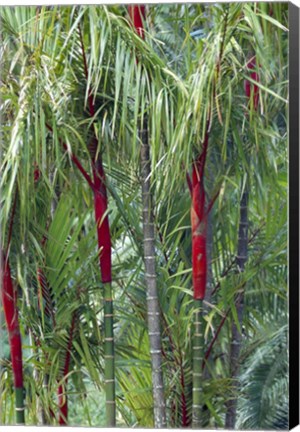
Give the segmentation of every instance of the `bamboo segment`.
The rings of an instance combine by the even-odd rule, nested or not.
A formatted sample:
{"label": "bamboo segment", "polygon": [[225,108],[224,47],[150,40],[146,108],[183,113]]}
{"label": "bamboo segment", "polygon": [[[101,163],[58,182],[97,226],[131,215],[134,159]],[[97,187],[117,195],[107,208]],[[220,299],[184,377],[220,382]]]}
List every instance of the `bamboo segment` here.
{"label": "bamboo segment", "polygon": [[203,405],[203,370],[202,365],[204,357],[204,336],[203,313],[203,301],[201,300],[194,299],[194,322],[193,347],[193,412],[192,425],[194,429],[202,428],[202,417],[201,413]]}
{"label": "bamboo segment", "polygon": [[147,305],[148,331],[150,343],[150,348],[152,372],[154,412],[154,423],[156,428],[162,428],[166,427],[166,416],[164,390],[162,366],[162,352],[160,322],[159,318],[160,313],[157,289],[155,263],[155,241],[152,206],[152,200],[150,178],[151,169],[150,164],[150,151],[148,139],[147,118],[144,118],[143,130],[140,130],[141,146],[141,167],[142,189],[143,219],[144,250],[145,268],[145,278],[147,293]]}
{"label": "bamboo segment", "polygon": [[101,274],[102,283],[111,283],[112,279],[111,270],[111,241],[109,223],[107,212],[108,203],[107,200],[107,193],[105,183],[105,174],[100,156],[97,161],[94,161],[93,173],[95,189],[94,196],[94,203],[95,217],[97,226],[98,248],[100,252],[99,259]]}
{"label": "bamboo segment", "polygon": [[22,387],[17,387],[15,388],[15,392],[16,420],[16,425],[24,425],[25,423],[24,410],[25,410],[24,403],[24,388]]}
{"label": "bamboo segment", "polygon": [[[148,138],[148,118],[144,116],[143,124],[139,131],[139,135],[141,142],[141,169],[142,191],[143,221],[144,252],[145,268],[145,278],[147,294],[147,310],[148,332],[149,336],[152,374],[152,385],[154,409],[154,424],[156,428],[162,428],[166,427],[166,406],[165,402],[164,389],[162,365],[162,352],[160,322],[160,312],[157,288],[157,284],[155,264],[155,238],[153,218],[153,201],[151,191],[151,183],[150,148]],[[143,21],[145,18],[145,5],[136,5],[134,6],[129,6],[128,10],[132,24],[139,36],[144,39],[144,30]]]}
{"label": "bamboo segment", "polygon": [[105,369],[104,373],[105,377],[106,406],[106,416],[107,426],[115,426],[116,422],[115,390],[115,381],[114,348],[113,318],[113,309],[112,290],[111,283],[104,283],[104,327],[105,341],[104,345],[105,361]]}
{"label": "bamboo segment", "polygon": [[1,280],[2,284],[1,289],[1,297],[8,333],[10,349],[15,391],[15,401],[16,423],[18,425],[25,424],[24,405],[23,371],[22,350],[22,346],[18,315],[17,302],[17,293],[13,286],[8,259],[2,251],[1,256]]}
{"label": "bamboo segment", "polygon": [[[237,253],[236,262],[237,262],[238,272],[243,272],[247,261],[248,243],[248,193],[245,189],[243,193],[240,204],[240,214],[239,233]],[[236,395],[239,385],[238,378],[239,360],[242,338],[241,334],[234,321],[232,324],[232,336],[230,350],[230,374],[233,381],[234,391]],[[228,401],[225,423],[225,429],[234,429],[236,420],[237,400],[236,398]],[[238,319],[240,326],[242,325],[244,304],[244,293],[242,292],[236,296],[236,304]]]}
{"label": "bamboo segment", "polygon": [[115,385],[114,349],[113,314],[113,309],[112,288],[111,283],[112,279],[111,268],[111,244],[110,231],[107,210],[107,195],[105,183],[105,177],[101,159],[99,158],[94,164],[93,170],[95,187],[94,198],[95,217],[97,226],[98,246],[100,252],[99,261],[101,273],[101,278],[104,285],[104,325],[105,341],[104,345],[105,355],[105,382],[106,404],[106,425],[111,427],[116,425]]}
{"label": "bamboo segment", "polygon": [[206,240],[207,228],[207,217],[205,203],[205,194],[203,174],[204,170],[202,163],[203,159],[202,154],[199,159],[200,162],[194,162],[193,167],[193,172],[192,179],[193,177],[191,216],[192,240],[192,271],[193,281],[194,299],[203,300],[205,295],[207,278]]}
{"label": "bamboo segment", "polygon": [[208,131],[208,124],[201,154],[193,161],[192,184],[191,197],[192,195],[191,216],[192,240],[192,272],[193,286],[194,308],[194,323],[193,348],[193,397],[192,424],[193,428],[201,428],[203,421],[202,417],[203,399],[203,374],[204,346],[203,305],[203,300],[205,296],[207,281],[207,229],[208,213],[213,205],[206,206],[206,199],[204,183],[204,174],[208,145],[209,136]]}
{"label": "bamboo segment", "polygon": [[[92,161],[94,182],[91,186],[94,196],[94,207],[97,232],[99,255],[99,262],[102,282],[104,285],[104,311],[105,345],[105,381],[106,403],[106,422],[107,426],[116,426],[115,388],[114,348],[113,315],[113,310],[112,289],[111,285],[112,279],[111,244],[111,236],[107,211],[108,207],[107,192],[105,181],[105,175],[101,155],[97,156],[98,141],[94,126],[93,131],[94,136],[89,148]],[[89,82],[89,74],[83,38],[80,25],[78,25],[85,75],[87,82]],[[95,113],[95,109],[93,97],[91,89],[88,89],[88,97],[90,116],[94,117]]]}

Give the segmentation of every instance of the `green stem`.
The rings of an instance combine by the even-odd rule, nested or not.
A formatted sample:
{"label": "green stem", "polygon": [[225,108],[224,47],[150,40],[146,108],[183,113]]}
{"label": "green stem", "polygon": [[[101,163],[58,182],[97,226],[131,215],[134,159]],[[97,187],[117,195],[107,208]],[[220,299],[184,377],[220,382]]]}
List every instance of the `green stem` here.
{"label": "green stem", "polygon": [[115,426],[116,422],[115,389],[115,377],[114,354],[113,320],[113,307],[112,292],[111,283],[104,283],[104,323],[105,341],[104,345],[105,361],[105,369],[104,373],[105,377],[106,406],[106,416],[107,426],[110,427]]}
{"label": "green stem", "polygon": [[[235,427],[238,400],[239,380],[240,352],[242,343],[242,335],[237,327],[236,323],[233,320],[231,332],[230,357],[230,374],[232,379],[233,385],[234,398],[227,401],[226,406],[227,408],[225,420],[225,429],[234,429]],[[243,273],[247,262],[248,248],[248,191],[247,186],[243,193],[240,204],[240,216],[238,240],[238,247],[236,260],[238,273]],[[238,293],[235,300],[239,324],[242,328],[244,303],[244,290],[243,292]],[[245,290],[245,284],[243,288]]]}
{"label": "green stem", "polygon": [[193,347],[193,415],[192,426],[196,429],[201,428],[202,424],[201,412],[203,405],[203,373],[202,364],[204,356],[204,336],[203,313],[203,301],[194,299],[194,322]]}
{"label": "green stem", "polygon": [[16,386],[15,391],[15,400],[16,420],[16,425],[23,425],[25,424],[25,420],[24,411],[25,410],[24,403],[24,391],[23,387],[19,387],[18,389]]}

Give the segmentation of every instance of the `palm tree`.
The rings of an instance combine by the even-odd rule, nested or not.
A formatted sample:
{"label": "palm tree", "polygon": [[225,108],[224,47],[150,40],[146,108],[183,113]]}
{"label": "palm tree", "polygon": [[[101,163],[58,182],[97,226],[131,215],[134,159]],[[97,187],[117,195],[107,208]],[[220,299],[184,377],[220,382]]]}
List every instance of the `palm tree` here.
{"label": "palm tree", "polygon": [[[139,135],[141,143],[141,183],[142,181],[143,222],[145,273],[145,278],[147,290],[147,309],[148,331],[150,345],[151,363],[152,371],[154,414],[154,424],[156,428],[162,428],[166,427],[166,418],[162,363],[162,356],[159,303],[157,289],[155,257],[155,236],[153,210],[154,206],[153,201],[153,195],[151,191],[151,166],[148,124],[147,113],[141,113],[141,127],[139,131]],[[145,6],[130,6],[129,11],[132,22],[138,34],[144,39],[143,19],[145,21]]]}
{"label": "palm tree", "polygon": [[[287,421],[277,404],[285,406],[286,366],[284,326],[286,319],[286,64],[287,59],[286,5],[274,4],[271,17],[268,4],[194,5],[149,6],[144,40],[130,27],[125,7],[82,7],[2,8],[1,107],[3,131],[1,174],[1,237],[7,240],[16,186],[18,190],[15,217],[8,256],[12,280],[18,290],[19,323],[23,344],[23,365],[27,424],[37,423],[36,400],[42,405],[49,425],[64,422],[92,425],[104,424],[104,397],[107,379],[113,380],[113,367],[108,371],[104,358],[115,339],[116,404],[118,411],[118,425],[154,426],[150,342],[147,332],[147,302],[145,288],[148,270],[144,268],[142,211],[151,193],[153,199],[145,226],[153,223],[151,258],[156,250],[156,269],[149,269],[156,279],[160,313],[162,363],[167,426],[188,427],[194,417],[204,427],[224,427],[228,402],[240,396],[236,411],[236,426],[281,425]],[[192,293],[192,241],[190,216],[191,198],[186,179],[194,167],[194,205],[205,187],[206,210],[214,205],[210,214],[212,237],[210,295],[201,299],[201,324],[203,328],[203,360],[193,361],[193,348],[199,344],[192,323],[199,310]],[[114,292],[114,336],[111,319],[105,329],[104,316],[113,314],[99,289],[99,264],[104,258],[103,227],[109,225],[111,245],[112,282],[104,288]],[[236,273],[241,189],[246,177],[248,186],[248,260],[243,272]],[[2,422],[14,422],[8,406],[14,398],[10,360],[8,352],[2,360],[1,385]],[[260,68],[259,98],[260,112],[249,106],[243,87],[245,79],[252,80],[247,64],[254,51]],[[230,360],[231,328],[243,329],[247,337],[241,336],[238,377],[232,377]],[[205,165],[201,184],[195,165],[204,148],[209,119],[209,136]],[[143,144],[149,144],[150,152],[144,166],[147,183],[141,181],[140,161]],[[239,323],[236,297],[245,285],[243,323]],[[275,347],[279,337],[282,373],[274,368]],[[50,293],[48,299],[37,276],[38,268],[42,271]],[[263,389],[262,408],[258,420],[254,421],[260,402],[255,396],[258,388]],[[51,207],[57,187],[60,193],[51,218]],[[33,366],[38,372],[38,382],[30,378]],[[251,363],[266,352],[266,362]],[[147,120],[147,138],[143,131],[143,118]],[[280,400],[274,400],[275,389],[280,389]],[[37,165],[40,173],[38,181],[33,177]],[[104,204],[100,213],[95,215],[97,204]],[[96,187],[97,181],[103,192],[101,200]],[[193,411],[193,393],[199,401]],[[140,184],[149,187],[142,196]],[[48,388],[43,388],[44,377],[48,377]],[[110,409],[109,422],[113,422],[114,414]],[[193,370],[201,383],[192,379]],[[34,348],[29,356],[25,346]]]}
{"label": "palm tree", "polygon": [[[240,273],[245,270],[245,265],[247,261],[248,239],[248,194],[247,190],[244,190],[240,202],[240,215],[238,241],[238,247],[236,260],[237,268]],[[244,296],[243,292],[237,293],[237,298],[235,302],[237,310],[239,329],[236,322],[232,322],[232,336],[230,350],[230,359],[231,377],[237,381],[238,373],[239,357],[241,345],[241,327],[243,320]],[[237,400],[235,399],[228,402],[228,410],[226,414],[225,426],[229,429],[234,429],[235,425]],[[241,289],[244,290],[245,286]]]}

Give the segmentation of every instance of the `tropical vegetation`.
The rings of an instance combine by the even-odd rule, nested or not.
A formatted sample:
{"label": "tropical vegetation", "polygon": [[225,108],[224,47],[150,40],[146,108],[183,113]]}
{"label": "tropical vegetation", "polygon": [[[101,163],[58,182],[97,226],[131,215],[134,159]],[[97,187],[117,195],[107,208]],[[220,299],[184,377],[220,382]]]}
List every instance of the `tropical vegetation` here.
{"label": "tropical vegetation", "polygon": [[0,420],[1,424],[206,428],[288,429],[287,304],[287,209],[288,3],[245,3],[67,6],[1,7],[1,91],[1,162],[0,195],[1,281]]}

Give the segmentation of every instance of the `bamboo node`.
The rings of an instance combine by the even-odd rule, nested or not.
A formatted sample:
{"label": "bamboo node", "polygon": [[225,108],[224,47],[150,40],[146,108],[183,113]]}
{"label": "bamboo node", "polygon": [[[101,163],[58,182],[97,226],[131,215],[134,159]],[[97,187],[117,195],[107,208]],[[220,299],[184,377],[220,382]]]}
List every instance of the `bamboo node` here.
{"label": "bamboo node", "polygon": [[160,354],[161,352],[161,350],[150,350],[150,353],[153,354]]}

